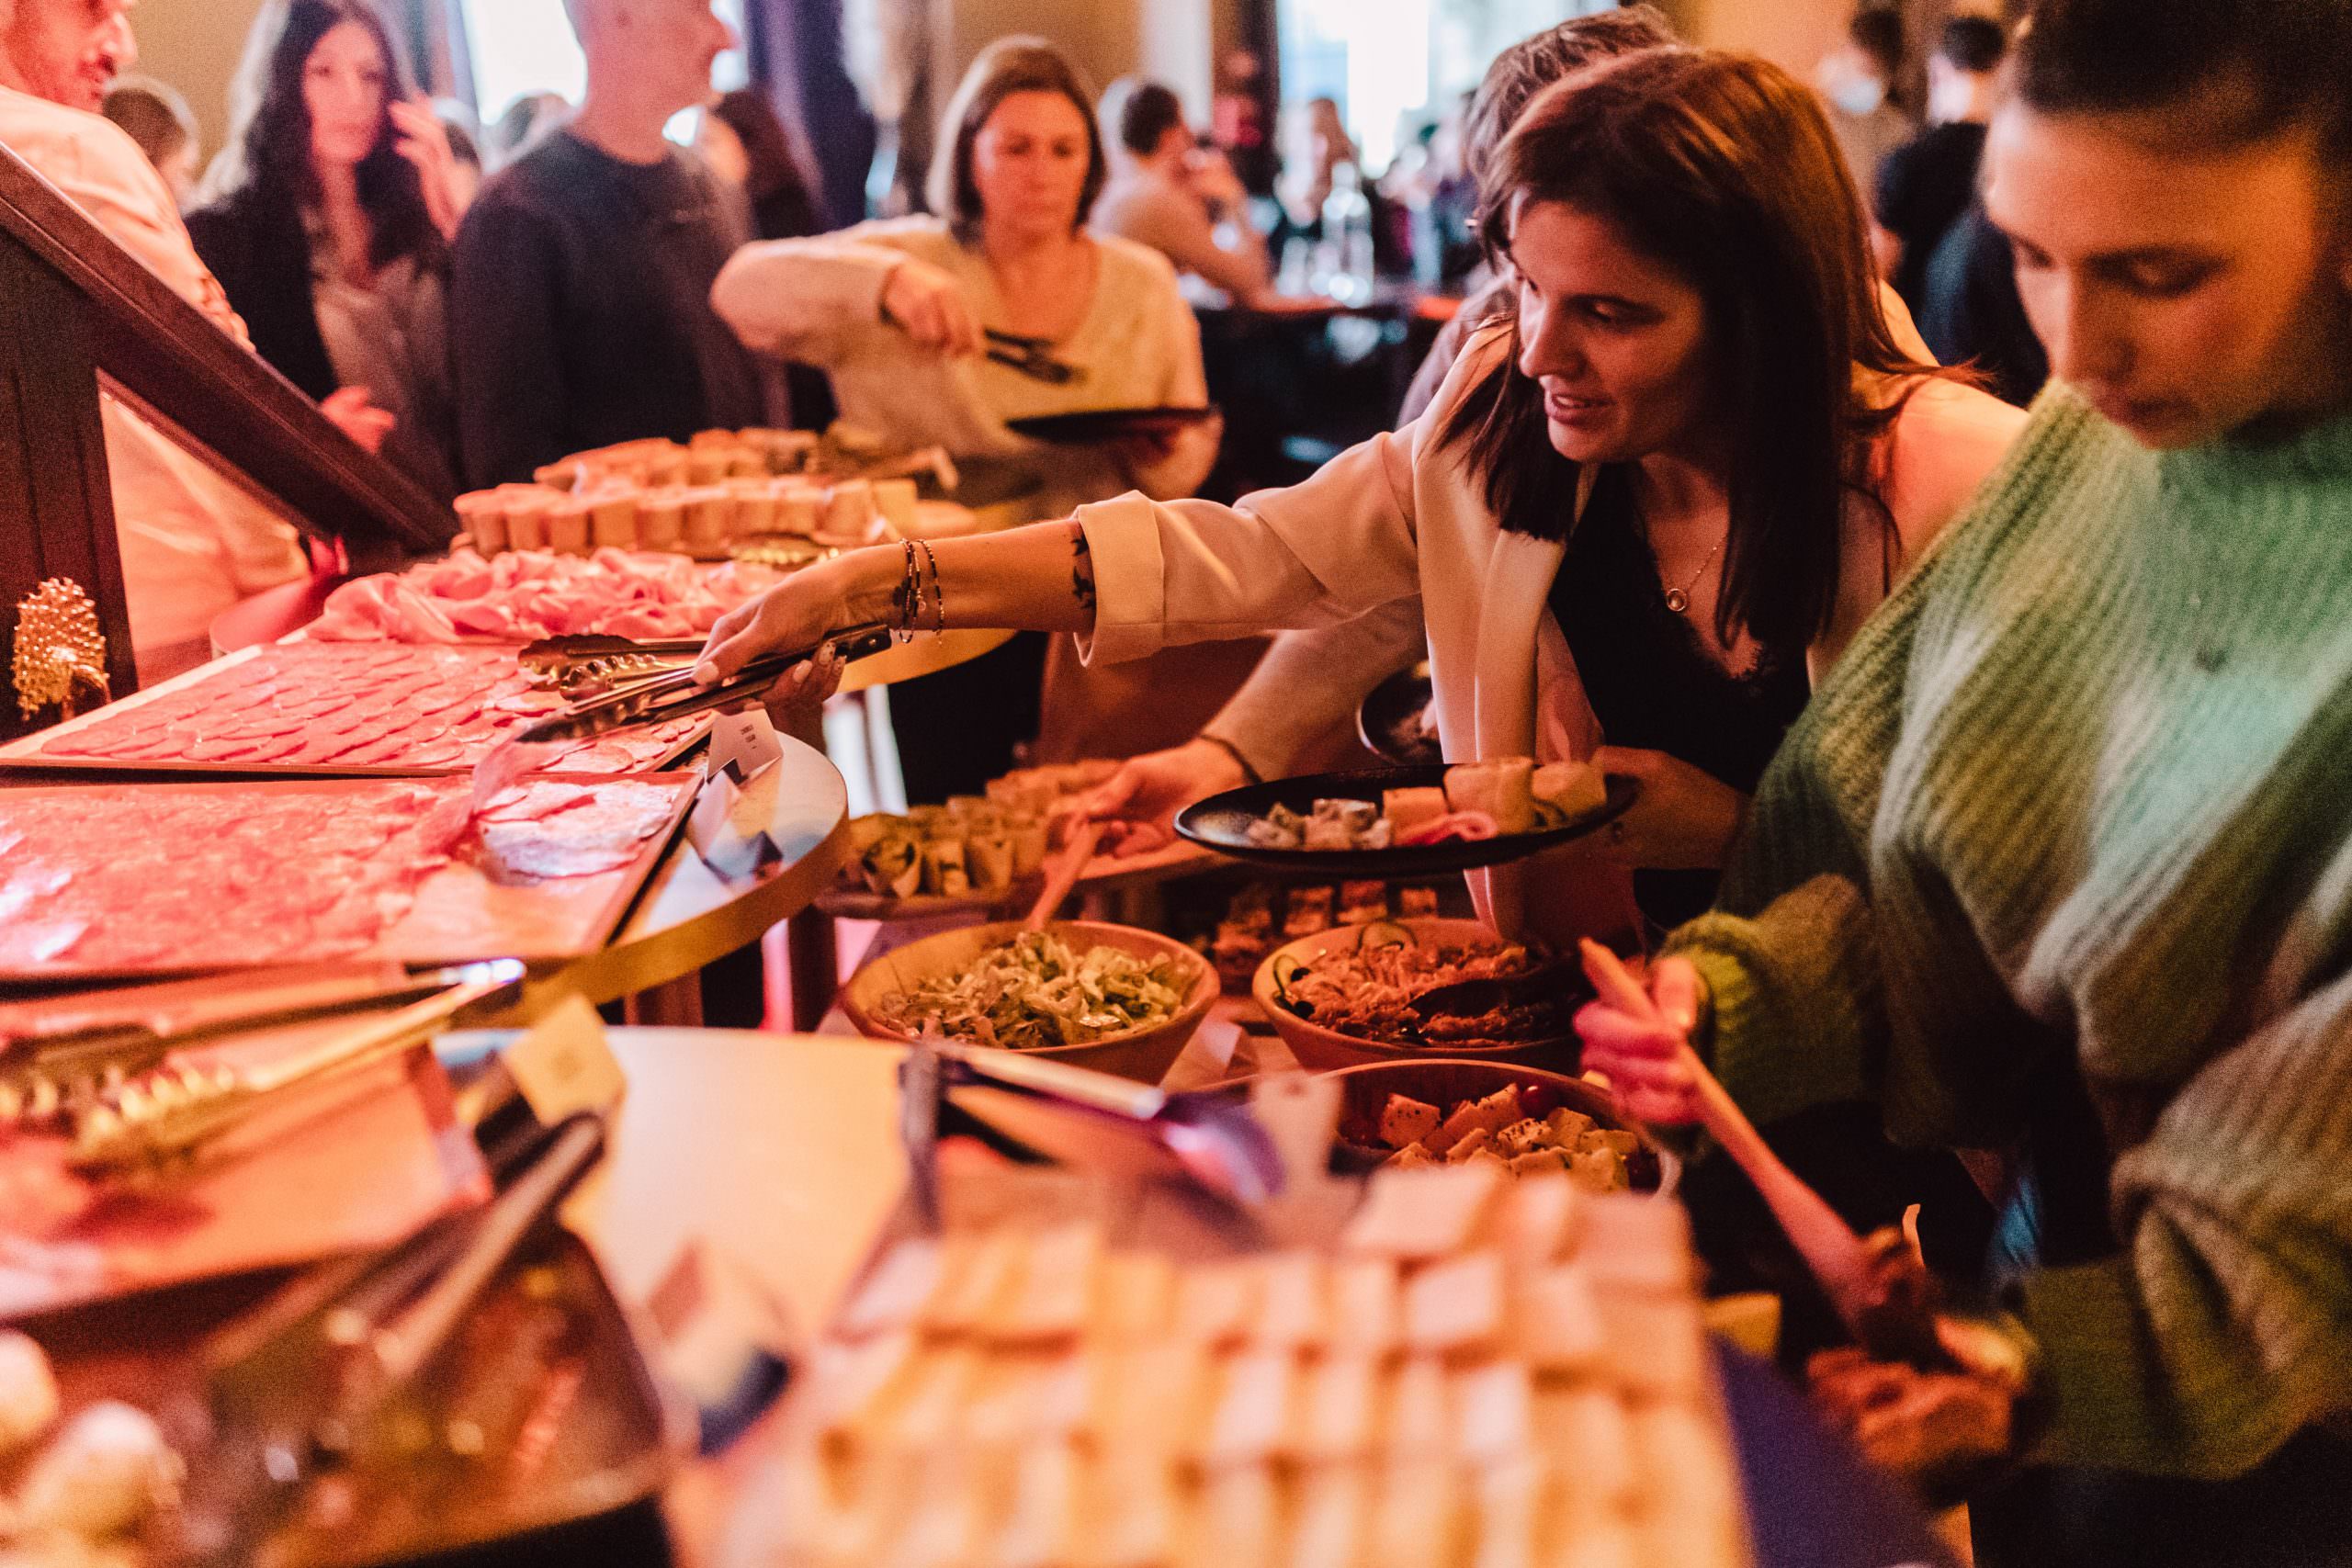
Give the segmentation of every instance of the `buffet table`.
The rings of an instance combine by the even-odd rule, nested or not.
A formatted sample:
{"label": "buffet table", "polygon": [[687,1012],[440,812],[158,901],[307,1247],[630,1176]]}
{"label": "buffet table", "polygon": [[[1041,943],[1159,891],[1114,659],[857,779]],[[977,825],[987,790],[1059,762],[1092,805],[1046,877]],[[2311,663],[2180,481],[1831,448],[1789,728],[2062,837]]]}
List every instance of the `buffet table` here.
{"label": "buffet table", "polygon": [[[782,1308],[796,1334],[806,1335],[827,1317],[899,1201],[907,1172],[897,1134],[897,1048],[857,1040],[689,1030],[620,1029],[611,1040],[631,1083],[605,1165],[574,1198],[566,1218],[592,1244],[624,1299],[643,1299],[691,1241],[699,1241],[752,1274]],[[1910,1504],[1815,1422],[1798,1395],[1764,1366],[1727,1350],[1721,1356],[1760,1568],[1890,1568],[1908,1562],[1941,1568],[1955,1562]],[[722,1549],[726,1524],[775,1429],[771,1416],[720,1456],[687,1465],[663,1500],[673,1560],[686,1565],[735,1563]]]}

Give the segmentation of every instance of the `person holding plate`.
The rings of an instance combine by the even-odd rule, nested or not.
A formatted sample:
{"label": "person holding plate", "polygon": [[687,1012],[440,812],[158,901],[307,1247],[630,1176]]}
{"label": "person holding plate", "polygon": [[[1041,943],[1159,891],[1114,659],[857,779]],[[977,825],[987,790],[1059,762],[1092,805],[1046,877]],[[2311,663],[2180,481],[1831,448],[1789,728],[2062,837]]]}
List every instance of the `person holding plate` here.
{"label": "person holding plate", "polygon": [[[1171,644],[1335,623],[1418,593],[1426,606],[1440,730],[1448,759],[1583,760],[1607,738],[1638,755],[1644,794],[1601,852],[1634,866],[1701,869],[1722,865],[1755,779],[1821,673],[1996,462],[2024,416],[1896,347],[1878,304],[1859,202],[1810,92],[1775,66],[1741,55],[1665,48],[1602,62],[1541,95],[1492,160],[1482,194],[1488,246],[1517,280],[1517,316],[1479,333],[1421,419],[1349,450],[1304,484],[1222,505],[1133,494],[1080,508],[1069,524],[938,544],[932,554],[859,551],[809,570],[719,623],[705,660],[715,676],[766,648],[805,646],[831,626],[920,607],[922,624],[1076,631],[1097,660],[1136,658]],[[1627,919],[1591,897],[1623,881],[1590,855],[1473,876],[1482,912],[1503,931],[1567,936]]]}
{"label": "person holding plate", "polygon": [[[1697,1109],[1690,1044],[1751,1118],[1770,1132],[1821,1103],[1865,1101],[1898,1143],[1966,1151],[2006,1210],[1984,1310],[1933,1324],[1966,1377],[1843,1357],[1819,1369],[1816,1391],[1877,1450],[1902,1458],[2023,1465],[1970,1499],[1979,1563],[2292,1564],[2344,1562],[2352,1524],[2352,2],[2325,0],[2039,0],[1986,141],[1984,208],[2014,252],[2018,290],[2055,373],[2011,459],[1849,649],[1763,780],[1718,908],[1679,931],[1642,998],[1581,1016],[1587,1064],[1606,1070],[1635,1115],[1678,1122]],[[1992,1393],[1996,1421],[1942,1421]]]}
{"label": "person holding plate", "polygon": [[[1108,170],[1091,94],[1065,57],[1041,39],[1011,37],[989,46],[968,70],[944,115],[928,190],[934,215],[867,222],[831,235],[752,243],[731,259],[713,286],[713,305],[748,347],[829,372],[842,417],[906,449],[939,445],[957,458],[1017,468],[1042,483],[1045,516],[1133,490],[1159,498],[1190,495],[1209,475],[1222,437],[1216,419],[1050,448],[1012,432],[1008,421],[1097,410],[1207,405],[1198,327],[1164,256],[1084,225]],[[1035,734],[1045,649],[1030,642],[891,694],[910,798],[972,793],[1013,764],[1012,744]],[[1066,706],[1082,699],[1057,671],[1057,701]]]}

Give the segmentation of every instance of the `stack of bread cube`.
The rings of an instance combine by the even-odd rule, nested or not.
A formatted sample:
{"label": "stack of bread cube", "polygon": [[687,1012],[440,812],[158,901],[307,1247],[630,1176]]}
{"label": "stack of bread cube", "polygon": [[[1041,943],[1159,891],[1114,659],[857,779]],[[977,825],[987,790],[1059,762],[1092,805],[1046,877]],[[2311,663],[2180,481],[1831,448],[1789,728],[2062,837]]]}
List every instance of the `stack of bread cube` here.
{"label": "stack of bread cube", "polygon": [[1150,1225],[1007,1214],[892,1245],[854,1290],[796,1393],[758,1561],[820,1568],[1728,1568],[1749,1562],[1739,1487],[1705,1347],[1685,1218],[1670,1201],[1584,1192],[1561,1171],[1519,1179],[1487,1162],[1374,1173],[1350,1217],[1319,1237],[1255,1251],[1152,1246]]}

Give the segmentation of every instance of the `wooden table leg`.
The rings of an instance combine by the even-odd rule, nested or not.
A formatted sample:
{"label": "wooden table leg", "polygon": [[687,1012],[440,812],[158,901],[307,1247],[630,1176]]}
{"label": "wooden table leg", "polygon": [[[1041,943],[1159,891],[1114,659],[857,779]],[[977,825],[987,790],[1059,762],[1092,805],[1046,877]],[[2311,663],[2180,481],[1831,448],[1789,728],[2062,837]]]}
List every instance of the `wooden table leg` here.
{"label": "wooden table leg", "polygon": [[665,984],[622,998],[624,1021],[628,1025],[691,1028],[703,1026],[701,976],[698,971]]}
{"label": "wooden table leg", "polygon": [[787,919],[786,936],[791,1026],[797,1032],[813,1032],[831,1009],[839,985],[839,964],[836,927],[832,916],[812,907]]}

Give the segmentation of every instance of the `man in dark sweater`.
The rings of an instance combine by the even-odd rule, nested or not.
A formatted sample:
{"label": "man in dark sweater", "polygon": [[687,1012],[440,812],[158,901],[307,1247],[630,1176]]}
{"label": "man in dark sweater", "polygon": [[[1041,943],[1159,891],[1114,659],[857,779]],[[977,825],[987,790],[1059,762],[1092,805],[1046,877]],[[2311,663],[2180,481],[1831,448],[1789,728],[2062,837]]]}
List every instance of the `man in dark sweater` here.
{"label": "man in dark sweater", "polygon": [[710,287],[724,261],[752,237],[743,201],[695,156],[663,139],[670,118],[709,98],[711,62],[735,40],[706,0],[567,0],[587,62],[588,86],[580,114],[484,187],[455,245],[450,336],[465,479],[476,487],[530,479],[534,469],[574,451],[641,437],[682,439],[701,429],[783,423],[779,379],[744,350],[707,303]]}

